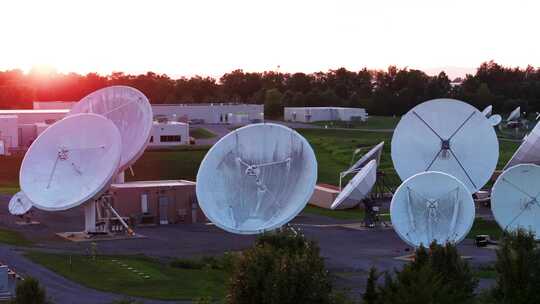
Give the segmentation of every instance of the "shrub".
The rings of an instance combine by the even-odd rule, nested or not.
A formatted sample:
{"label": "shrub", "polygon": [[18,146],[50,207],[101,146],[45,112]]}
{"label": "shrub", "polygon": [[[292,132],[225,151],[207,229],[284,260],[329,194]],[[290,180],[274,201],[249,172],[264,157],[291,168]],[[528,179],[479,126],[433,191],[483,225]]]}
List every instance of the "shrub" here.
{"label": "shrub", "polygon": [[491,292],[492,302],[507,303],[540,303],[540,295],[539,291],[540,283],[540,251],[536,246],[534,234],[520,229],[512,232],[505,232],[500,241],[500,245],[497,251],[497,260],[495,264],[495,269],[497,274],[496,281],[496,285]]}
{"label": "shrub", "polygon": [[450,244],[443,246],[432,243],[429,250],[421,246],[415,253],[414,261],[404,266],[400,272],[396,270],[393,276],[385,272],[383,286],[375,287],[378,277],[374,268],[370,272],[364,297],[365,303],[405,303],[472,303],[474,299],[474,292],[478,282],[474,277],[468,263],[460,257],[454,245]]}
{"label": "shrub", "polygon": [[46,297],[46,293],[45,289],[41,287],[39,281],[31,277],[29,277],[24,280],[18,283],[16,288],[15,297],[12,301],[12,303],[17,304],[40,304],[49,303]]}
{"label": "shrub", "polygon": [[274,234],[266,234],[259,237],[252,248],[247,249],[238,259],[230,281],[227,297],[227,303],[236,304],[250,304],[255,303],[264,304],[313,303],[333,303],[339,300],[344,301],[343,297],[334,296],[331,282],[328,273],[325,269],[323,258],[319,254],[319,248],[315,242],[306,240],[303,236],[292,230],[288,229]]}

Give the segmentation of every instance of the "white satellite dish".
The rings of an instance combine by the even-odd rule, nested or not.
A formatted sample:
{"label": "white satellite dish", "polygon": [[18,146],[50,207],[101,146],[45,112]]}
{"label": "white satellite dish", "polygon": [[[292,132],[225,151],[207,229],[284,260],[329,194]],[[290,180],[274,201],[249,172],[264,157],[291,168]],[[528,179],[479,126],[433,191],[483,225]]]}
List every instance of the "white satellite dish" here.
{"label": "white satellite dish", "polygon": [[537,123],[533,129],[523,140],[523,141],[506,165],[505,164],[504,170],[513,166],[520,164],[526,163],[530,163],[540,165],[540,123]]}
{"label": "white satellite dish", "polygon": [[211,148],[201,163],[197,176],[196,194],[201,208],[205,214],[215,225],[229,232],[241,234],[253,234],[275,229],[280,227],[289,221],[302,211],[313,193],[317,177],[317,164],[314,152],[308,142],[295,131],[282,125],[264,123],[249,125],[238,129],[226,135]]}
{"label": "white satellite dish", "polygon": [[502,122],[502,117],[500,115],[496,114],[489,117],[488,120],[493,127],[494,125],[494,127],[498,125]]}
{"label": "white satellite dish", "polygon": [[466,103],[451,99],[435,99],[416,106],[403,116],[397,126],[392,137],[391,150],[393,164],[400,178],[404,180],[420,172],[429,171],[439,171],[447,173],[459,179],[468,187],[471,192],[476,192],[490,179],[496,167],[499,154],[497,137],[493,128],[487,119],[477,109]]}
{"label": "white satellite dish", "polygon": [[520,118],[520,107],[518,106],[517,108],[512,111],[509,115],[507,119],[508,122],[513,121],[514,121]]}
{"label": "white satellite dish", "polygon": [[376,181],[377,173],[377,161],[373,158],[367,165],[363,166],[347,185],[339,194],[331,205],[331,209],[343,209],[352,208],[359,204],[361,200],[365,198],[371,191]]}
{"label": "white satellite dish", "polygon": [[149,142],[153,119],[152,108],[146,96],[138,90],[127,86],[111,86],[96,91],[88,95],[75,104],[68,115],[72,115],[80,113],[94,113],[102,115],[113,121],[120,131],[122,143],[122,154],[120,164],[119,172],[123,171],[137,160],[141,156]]}
{"label": "white satellite dish", "polygon": [[475,216],[475,208],[471,193],[461,181],[446,173],[429,171],[420,173],[405,180],[398,188],[391,201],[390,212],[393,227],[402,240],[411,246],[418,247],[422,245],[429,246],[432,241],[442,244],[447,242],[458,243],[465,237],[472,227]]}
{"label": "white satellite dish", "polygon": [[529,230],[535,233],[537,239],[540,239],[540,204],[538,200],[540,197],[540,166],[532,164],[519,164],[506,170],[499,176],[492,189],[491,198],[491,206],[495,219],[501,228],[511,230],[522,228]]}
{"label": "white satellite dish", "polygon": [[350,168],[343,172],[342,171],[343,176],[347,175],[348,174],[356,172],[372,160],[376,160],[376,164],[378,165],[380,161],[381,156],[383,147],[384,145],[384,141],[378,144],[365,154],[356,162]]}
{"label": "white satellite dish", "polygon": [[490,117],[492,113],[492,105],[490,105],[486,107],[482,112],[482,114],[486,117]]}
{"label": "white satellite dish", "polygon": [[26,196],[22,191],[21,191],[12,196],[12,197],[9,202],[8,207],[10,214],[15,215],[23,215],[27,213],[32,207],[32,203]]}
{"label": "white satellite dish", "polygon": [[67,117],[57,122],[48,128],[32,143],[23,160],[20,171],[20,183],[22,190],[33,203],[36,208],[48,211],[65,210],[79,205],[95,197],[108,186],[117,172],[121,154],[121,141],[120,134],[116,126],[111,121],[104,117],[96,114],[79,114]]}

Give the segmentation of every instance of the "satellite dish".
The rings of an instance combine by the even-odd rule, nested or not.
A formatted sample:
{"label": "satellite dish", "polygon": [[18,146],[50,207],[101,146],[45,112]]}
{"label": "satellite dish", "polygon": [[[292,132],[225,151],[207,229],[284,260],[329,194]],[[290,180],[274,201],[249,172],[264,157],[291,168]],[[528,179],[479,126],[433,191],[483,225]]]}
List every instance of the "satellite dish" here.
{"label": "satellite dish", "polygon": [[490,105],[486,107],[482,112],[482,114],[486,117],[490,117],[492,113],[492,105]]}
{"label": "satellite dish", "polygon": [[429,171],[441,171],[456,177],[466,185],[470,191],[474,193],[487,183],[496,167],[499,153],[498,148],[498,141],[494,129],[486,118],[477,109],[466,103],[451,99],[436,99],[417,105],[402,117],[395,130],[392,138],[391,149],[393,164],[400,178],[404,180],[420,172]]}
{"label": "satellite dish", "polygon": [[540,196],[539,190],[540,186],[540,166],[532,164],[519,164],[506,170],[499,176],[492,189],[491,198],[491,206],[495,219],[501,228],[511,230],[522,228],[533,231],[537,239],[539,239],[540,225],[540,204],[538,200]]}
{"label": "satellite dish", "polygon": [[422,245],[429,246],[432,241],[442,244],[447,242],[458,243],[465,237],[472,227],[475,216],[475,208],[471,193],[468,189],[460,180],[446,173],[429,171],[420,173],[405,180],[398,188],[391,201],[390,212],[392,225],[401,239],[411,246],[418,247]]}
{"label": "satellite dish", "polygon": [[314,152],[308,142],[294,130],[278,124],[262,123],[249,125],[238,129],[226,135],[211,148],[201,163],[197,176],[196,192],[199,203],[206,217],[219,227],[230,232],[240,234],[253,234],[275,229],[285,224],[302,211],[313,193],[317,177],[317,164]]}
{"label": "satellite dish", "polygon": [[540,123],[537,123],[533,129],[523,140],[523,141],[506,165],[505,164],[504,170],[513,166],[520,164],[526,163],[530,163],[540,165]]}
{"label": "satellite dish", "polygon": [[77,114],[65,118],[57,122],[48,128],[32,143],[23,160],[20,171],[20,183],[22,190],[33,203],[36,208],[48,211],[65,210],[79,205],[95,197],[108,186],[117,172],[121,153],[121,140],[119,131],[111,121],[102,116],[95,114]]}
{"label": "satellite dish", "polygon": [[520,108],[519,106],[513,110],[510,114],[507,119],[508,122],[516,120],[520,118]]}
{"label": "satellite dish", "polygon": [[368,164],[362,167],[362,168],[339,194],[336,198],[331,206],[331,209],[343,209],[352,208],[359,204],[360,201],[368,195],[376,182],[377,172],[377,161],[373,158]]}
{"label": "satellite dish", "polygon": [[15,215],[23,215],[27,213],[32,207],[32,203],[26,196],[22,191],[21,191],[12,196],[12,197],[9,202],[8,207],[10,214]]}
{"label": "satellite dish", "polygon": [[88,95],[75,104],[68,115],[72,115],[80,113],[94,113],[102,115],[114,122],[121,134],[122,146],[122,152],[119,171],[123,171],[137,160],[141,156],[149,142],[153,119],[152,108],[146,96],[138,90],[127,86],[111,86],[96,91]]}
{"label": "satellite dish", "polygon": [[494,127],[500,124],[502,120],[502,117],[500,115],[496,114],[489,117],[488,120],[493,127],[494,125]]}
{"label": "satellite dish", "polygon": [[537,121],[540,117],[540,112],[539,114],[537,111],[535,120]]}
{"label": "satellite dish", "polygon": [[384,145],[384,141],[378,144],[365,154],[354,164],[348,169],[346,171],[342,172],[342,176],[346,176],[348,174],[356,172],[361,168],[363,167],[372,160],[376,160],[376,165],[378,165],[379,164],[382,151]]}

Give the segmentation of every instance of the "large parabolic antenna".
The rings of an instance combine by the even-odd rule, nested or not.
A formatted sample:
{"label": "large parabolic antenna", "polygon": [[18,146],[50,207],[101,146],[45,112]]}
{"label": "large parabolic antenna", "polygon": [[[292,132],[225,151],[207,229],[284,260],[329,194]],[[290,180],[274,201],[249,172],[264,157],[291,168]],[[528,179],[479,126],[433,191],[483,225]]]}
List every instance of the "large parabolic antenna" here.
{"label": "large parabolic antenna", "polygon": [[149,141],[153,118],[152,109],[150,104],[146,96],[138,90],[127,86],[111,86],[96,91],[88,95],[75,104],[68,115],[72,115],[80,113],[94,113],[102,115],[114,122],[120,132],[122,139],[122,153],[119,172],[124,170],[136,161],[144,151]]}
{"label": "large parabolic antenna", "polygon": [[77,114],[65,118],[57,122],[45,130],[32,144],[24,157],[20,171],[20,184],[23,191],[33,203],[36,208],[49,211],[65,210],[79,205],[93,198],[106,188],[117,172],[121,154],[121,141],[120,134],[116,126],[109,120],[102,116],[94,114]]}
{"label": "large parabolic antenna", "polygon": [[26,213],[31,209],[33,204],[32,203],[26,196],[22,191],[21,191],[12,196],[12,197],[9,202],[8,207],[9,212],[13,215],[22,215]]}
{"label": "large parabolic antenna", "polygon": [[521,112],[520,113],[520,108],[519,106],[513,110],[509,115],[507,118],[507,121],[514,121],[520,118]]}
{"label": "large parabolic antenna", "polygon": [[394,132],[391,145],[391,153],[394,166],[400,178],[404,180],[420,172],[431,171],[439,171],[447,173],[461,180],[471,192],[476,192],[489,180],[496,167],[498,156],[498,141],[494,130],[490,123],[480,111],[466,103],[451,99],[435,99],[416,106],[402,117]]}
{"label": "large parabolic antenna", "polygon": [[512,167],[506,170],[499,176],[492,189],[491,198],[491,206],[495,219],[501,228],[511,230],[521,228],[533,231],[538,239],[540,230],[540,201],[540,167],[533,164],[522,164]]}
{"label": "large parabolic antenna", "polygon": [[281,125],[264,123],[250,125],[238,129],[221,138],[207,153],[200,166],[197,176],[196,192],[199,203],[204,213],[215,225],[229,232],[241,234],[254,234],[278,228],[288,222],[303,209],[313,193],[317,177],[317,164],[314,152],[306,140],[295,131]]}
{"label": "large parabolic antenna", "polygon": [[504,168],[505,170],[509,168],[518,164],[529,163],[540,165],[540,123],[537,123],[533,129],[524,139],[524,140]]}
{"label": "large parabolic antenna", "polygon": [[362,168],[339,194],[331,206],[331,209],[345,209],[354,207],[369,194],[376,181],[377,173],[377,159],[372,159],[368,164],[362,167]]}
{"label": "large parabolic antenna", "polygon": [[356,172],[361,168],[363,167],[372,160],[376,160],[376,164],[378,165],[380,161],[381,156],[383,147],[384,147],[384,141],[378,144],[365,154],[354,164],[348,169],[346,171],[342,172],[342,176],[344,176],[348,174]]}
{"label": "large parabolic antenna", "polygon": [[454,177],[446,173],[429,171],[417,174],[404,181],[398,188],[392,199],[390,209],[392,225],[402,240],[412,246],[417,247],[421,245],[428,246],[433,240],[442,245],[447,242],[458,243],[465,237],[472,227],[475,215],[475,208],[471,193],[463,183]]}

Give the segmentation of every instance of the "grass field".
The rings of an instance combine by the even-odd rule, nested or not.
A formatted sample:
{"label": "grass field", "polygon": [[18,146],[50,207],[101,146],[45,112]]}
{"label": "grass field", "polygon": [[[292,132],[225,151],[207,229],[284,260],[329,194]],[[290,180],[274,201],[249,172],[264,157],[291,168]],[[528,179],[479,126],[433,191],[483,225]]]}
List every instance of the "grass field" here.
{"label": "grass field", "polygon": [[329,128],[346,128],[369,129],[386,129],[384,130],[394,129],[399,121],[400,117],[398,116],[394,117],[386,116],[369,116],[368,120],[365,122],[358,121],[356,122],[328,121],[324,121],[314,122],[313,124],[321,126],[326,126]]}
{"label": "grass field", "polygon": [[27,239],[20,233],[16,231],[9,230],[0,228],[0,243],[1,243],[18,246],[28,246],[32,245],[32,242]]}
{"label": "grass field", "polygon": [[225,271],[213,269],[185,269],[171,266],[150,258],[142,256],[99,256],[94,260],[87,256],[45,253],[33,251],[25,255],[32,260],[67,278],[90,288],[133,296],[165,300],[190,300],[202,297],[211,297],[215,299],[223,299],[225,291],[225,286],[228,275]]}
{"label": "grass field", "polygon": [[196,139],[207,139],[216,137],[217,135],[204,128],[197,128],[193,130],[190,130],[190,136]]}

